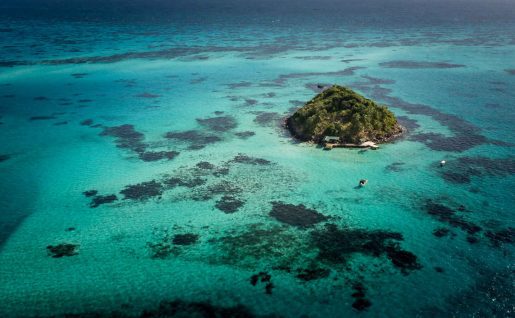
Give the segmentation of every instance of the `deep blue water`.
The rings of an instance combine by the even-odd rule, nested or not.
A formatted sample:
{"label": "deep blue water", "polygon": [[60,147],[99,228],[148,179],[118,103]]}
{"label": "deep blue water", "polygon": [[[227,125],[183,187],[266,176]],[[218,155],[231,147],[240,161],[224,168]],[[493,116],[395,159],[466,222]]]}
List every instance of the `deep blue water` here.
{"label": "deep blue water", "polygon": [[[0,317],[138,316],[221,317],[273,316],[290,317],[513,317],[514,246],[515,121],[515,3],[511,1],[259,1],[55,1],[3,1],[0,5],[0,300]],[[331,83],[349,86],[365,96],[389,106],[409,132],[403,138],[373,151],[338,149],[327,152],[313,145],[295,142],[283,128],[283,119]],[[355,186],[362,177],[370,181],[364,189]]]}

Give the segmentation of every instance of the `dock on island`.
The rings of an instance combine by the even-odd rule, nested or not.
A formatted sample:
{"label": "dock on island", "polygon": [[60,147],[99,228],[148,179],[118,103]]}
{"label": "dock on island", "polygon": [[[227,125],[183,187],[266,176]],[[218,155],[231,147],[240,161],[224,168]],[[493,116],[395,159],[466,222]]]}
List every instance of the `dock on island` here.
{"label": "dock on island", "polygon": [[336,136],[325,136],[323,140],[324,151],[325,150],[330,150],[334,148],[369,148],[373,150],[375,150],[379,148],[379,146],[375,143],[371,141],[367,141],[359,144],[351,143],[342,143],[340,138]]}

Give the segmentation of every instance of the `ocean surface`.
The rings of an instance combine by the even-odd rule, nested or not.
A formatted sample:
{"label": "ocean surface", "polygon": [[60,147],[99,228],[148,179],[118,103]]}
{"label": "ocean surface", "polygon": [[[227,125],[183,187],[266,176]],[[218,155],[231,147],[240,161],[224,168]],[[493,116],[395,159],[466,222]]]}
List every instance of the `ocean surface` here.
{"label": "ocean surface", "polygon": [[[256,3],[245,1],[7,1],[0,3],[0,317],[513,317],[515,313],[515,217],[515,3],[511,1],[263,1]],[[391,108],[409,133],[377,150],[339,149],[324,151],[316,145],[296,142],[282,126],[285,118],[330,84],[344,85]],[[356,187],[361,178],[370,180],[364,188]]]}

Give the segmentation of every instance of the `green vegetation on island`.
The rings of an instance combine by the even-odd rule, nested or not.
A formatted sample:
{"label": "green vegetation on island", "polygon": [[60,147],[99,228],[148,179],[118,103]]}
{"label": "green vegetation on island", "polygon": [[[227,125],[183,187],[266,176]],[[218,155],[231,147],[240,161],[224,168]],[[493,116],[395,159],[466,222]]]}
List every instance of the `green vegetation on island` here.
{"label": "green vegetation on island", "polygon": [[287,127],[295,137],[304,141],[310,141],[321,142],[325,136],[332,136],[339,137],[341,142],[358,144],[366,141],[385,142],[401,134],[403,130],[392,112],[385,106],[379,105],[373,101],[364,97],[350,89],[342,86],[335,85],[326,89],[308,102],[287,119]]}

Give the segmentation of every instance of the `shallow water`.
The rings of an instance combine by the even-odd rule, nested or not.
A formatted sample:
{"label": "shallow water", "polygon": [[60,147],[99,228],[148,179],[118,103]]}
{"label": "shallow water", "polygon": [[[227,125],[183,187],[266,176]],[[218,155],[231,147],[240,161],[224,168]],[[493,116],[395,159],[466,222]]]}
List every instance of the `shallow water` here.
{"label": "shallow water", "polygon": [[[34,7],[23,14],[15,6],[5,7],[0,24],[0,207],[0,317],[40,317],[88,314],[133,316],[200,315],[204,314],[300,317],[355,316],[386,317],[458,316],[507,317],[514,314],[513,269],[515,160],[514,156],[515,50],[514,6],[500,1],[487,10],[477,3],[462,12],[451,3],[442,11],[436,4],[425,9],[439,14],[421,19],[417,7],[397,2],[382,14],[372,1],[346,9],[333,3],[335,10],[304,3],[290,13],[287,4],[273,6],[216,2],[213,6],[157,8],[135,13],[130,5],[120,12],[93,6],[69,11]],[[409,131],[406,136],[375,151],[336,149],[326,152],[312,145],[295,142],[281,126],[285,117],[320,91],[317,85],[332,84],[346,85],[390,107]],[[370,180],[365,188],[355,187],[362,177]],[[72,243],[71,250],[46,248]],[[396,8],[413,14],[407,19]]]}

